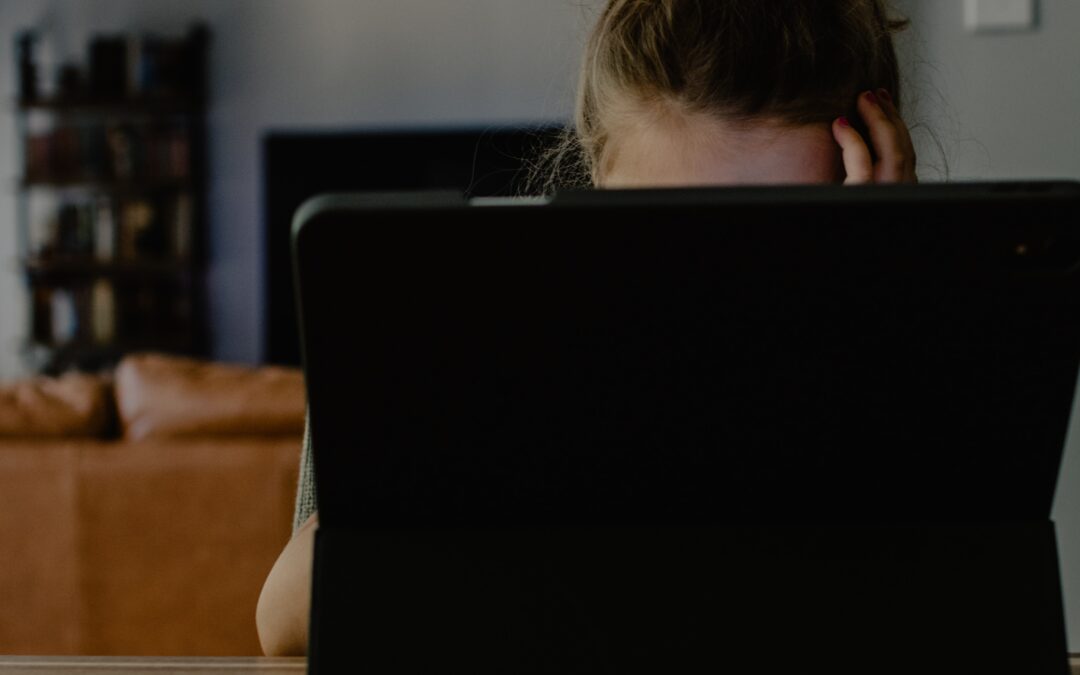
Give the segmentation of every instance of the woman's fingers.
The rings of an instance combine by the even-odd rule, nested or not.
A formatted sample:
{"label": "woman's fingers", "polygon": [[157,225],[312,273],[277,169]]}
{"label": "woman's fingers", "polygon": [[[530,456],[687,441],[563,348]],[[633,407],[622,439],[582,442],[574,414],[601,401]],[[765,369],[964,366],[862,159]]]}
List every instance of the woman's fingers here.
{"label": "woman's fingers", "polygon": [[[917,182],[915,149],[908,129],[887,90],[880,89],[875,92],[865,92],[858,99],[856,109],[868,129],[869,139],[864,139],[850,124],[846,118],[837,119],[833,125],[834,137],[842,149],[844,166],[847,174],[845,184]],[[873,146],[875,161],[871,154],[869,144]]]}
{"label": "woman's fingers", "polygon": [[862,137],[851,125],[846,117],[842,117],[833,122],[833,132],[834,138],[841,148],[846,177],[844,184],[849,185],[864,184],[874,182],[875,171],[870,151]]}
{"label": "woman's fingers", "polygon": [[859,97],[857,104],[858,113],[865,123],[877,158],[877,163],[874,169],[874,182],[887,183],[903,182],[904,170],[907,160],[902,151],[902,138],[896,127],[873,92],[867,92]]}
{"label": "woman's fingers", "polygon": [[890,118],[900,135],[901,151],[906,160],[904,170],[904,182],[919,182],[916,173],[917,159],[915,149],[908,126],[901,116],[889,92],[884,89],[879,89],[876,93],[879,102]]}
{"label": "woman's fingers", "polygon": [[884,89],[877,92],[866,92],[860,96],[857,102],[857,111],[866,124],[877,159],[873,174],[873,182],[884,183],[917,182],[915,171],[915,152],[907,127],[895,107],[888,93]]}
{"label": "woman's fingers", "polygon": [[894,125],[900,136],[902,148],[909,152],[910,156],[914,157],[914,148],[909,129],[906,123],[901,116],[890,93],[884,89],[878,89],[875,93],[878,102]]}

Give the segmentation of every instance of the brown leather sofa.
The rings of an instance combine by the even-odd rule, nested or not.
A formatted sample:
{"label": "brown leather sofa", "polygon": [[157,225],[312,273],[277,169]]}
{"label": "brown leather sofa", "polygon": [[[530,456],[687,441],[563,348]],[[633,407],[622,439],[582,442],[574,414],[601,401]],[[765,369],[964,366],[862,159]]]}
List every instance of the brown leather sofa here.
{"label": "brown leather sofa", "polygon": [[159,655],[261,655],[253,619],[262,582],[290,535],[305,405],[301,372],[275,368],[250,369],[154,355],[126,358],[110,376],[68,375],[59,379],[38,378],[0,386],[0,654]]}

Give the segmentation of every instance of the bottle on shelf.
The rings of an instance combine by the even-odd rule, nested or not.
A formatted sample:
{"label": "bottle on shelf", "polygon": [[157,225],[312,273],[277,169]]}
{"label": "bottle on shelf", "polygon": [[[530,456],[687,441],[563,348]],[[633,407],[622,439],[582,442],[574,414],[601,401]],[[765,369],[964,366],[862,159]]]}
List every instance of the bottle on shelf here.
{"label": "bottle on shelf", "polygon": [[23,104],[35,101],[39,97],[37,67],[34,56],[34,49],[37,38],[36,34],[31,31],[25,31],[16,36],[17,50],[17,60],[19,71],[19,99]]}

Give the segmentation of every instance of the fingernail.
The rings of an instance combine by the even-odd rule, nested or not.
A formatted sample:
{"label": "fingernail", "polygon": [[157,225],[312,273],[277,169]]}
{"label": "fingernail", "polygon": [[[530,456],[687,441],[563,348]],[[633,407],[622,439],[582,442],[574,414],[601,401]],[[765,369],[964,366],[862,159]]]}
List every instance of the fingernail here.
{"label": "fingernail", "polygon": [[867,91],[866,96],[867,100],[873,104],[880,105],[878,99],[873,91]]}
{"label": "fingernail", "polygon": [[889,103],[892,103],[892,98],[889,92],[886,89],[882,88],[878,89],[876,93],[879,98]]}
{"label": "fingernail", "polygon": [[838,119],[838,121],[839,125],[846,128],[851,126],[849,121],[847,117],[843,116]]}

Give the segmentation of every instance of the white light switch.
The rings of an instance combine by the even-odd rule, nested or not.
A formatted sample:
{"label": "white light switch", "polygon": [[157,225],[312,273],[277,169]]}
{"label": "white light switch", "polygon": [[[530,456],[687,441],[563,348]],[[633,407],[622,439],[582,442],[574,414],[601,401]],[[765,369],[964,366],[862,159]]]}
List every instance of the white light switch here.
{"label": "white light switch", "polygon": [[1030,30],[1035,28],[1036,0],[965,0],[965,26],[967,30],[975,32],[994,31],[1017,31]]}

